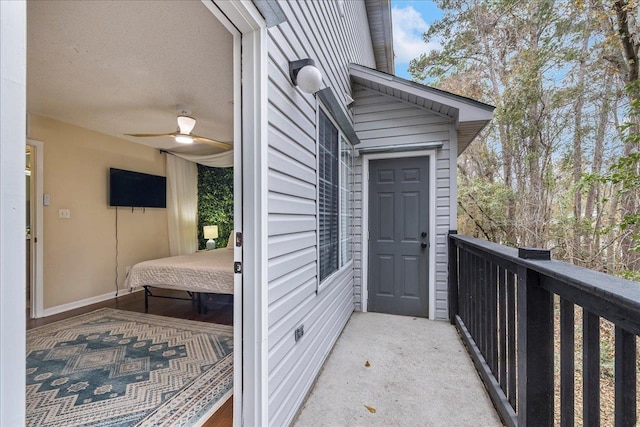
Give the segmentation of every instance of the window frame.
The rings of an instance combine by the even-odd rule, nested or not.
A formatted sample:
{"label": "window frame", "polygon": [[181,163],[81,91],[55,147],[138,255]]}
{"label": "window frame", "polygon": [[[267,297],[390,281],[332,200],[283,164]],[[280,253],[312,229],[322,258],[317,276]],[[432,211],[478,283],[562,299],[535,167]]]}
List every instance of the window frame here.
{"label": "window frame", "polygon": [[[353,185],[355,177],[355,148],[328,109],[318,99],[316,113],[316,216],[316,236],[317,272],[317,282],[316,293],[320,292],[330,284],[337,275],[349,268],[353,265],[353,232],[354,206]],[[337,197],[338,195],[337,225],[338,229],[337,260],[337,268],[321,280],[320,217],[320,115],[321,111],[326,116],[333,127],[337,130],[338,136],[337,164],[338,170]],[[349,239],[347,244],[349,248],[350,257],[342,265],[342,235],[341,231],[342,225],[342,210],[343,206],[342,193],[342,185],[345,179],[342,161],[342,147],[343,143],[350,147],[351,155],[351,182],[347,184],[349,187],[349,201],[348,216],[351,220],[348,226]]]}

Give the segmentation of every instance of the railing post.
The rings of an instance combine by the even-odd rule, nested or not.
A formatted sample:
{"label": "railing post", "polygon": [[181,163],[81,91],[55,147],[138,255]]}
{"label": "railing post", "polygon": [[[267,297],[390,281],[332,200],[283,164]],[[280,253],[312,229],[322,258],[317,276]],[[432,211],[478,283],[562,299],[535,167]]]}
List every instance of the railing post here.
{"label": "railing post", "polygon": [[[553,295],[540,287],[540,274],[521,265],[518,269],[517,291],[518,341],[517,347],[518,357],[518,426],[542,426],[553,425],[554,421],[553,348]],[[546,250],[519,248],[519,257],[524,259],[541,260],[550,260],[550,252]]]}
{"label": "railing post", "polygon": [[[448,237],[448,255],[449,259],[448,266],[448,300],[449,314],[451,325],[455,324],[455,317],[458,313],[459,309],[458,280],[458,260],[457,247],[454,241],[451,237]],[[457,234],[457,230],[450,230],[448,235]]]}

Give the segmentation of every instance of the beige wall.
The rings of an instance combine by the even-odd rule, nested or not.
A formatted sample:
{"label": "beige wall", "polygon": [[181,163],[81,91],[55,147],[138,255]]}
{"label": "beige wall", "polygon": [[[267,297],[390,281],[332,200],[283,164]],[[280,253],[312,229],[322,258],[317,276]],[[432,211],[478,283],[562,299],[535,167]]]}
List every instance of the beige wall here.
{"label": "beige wall", "polygon": [[[116,209],[108,206],[108,169],[112,167],[165,176],[165,158],[158,150],[41,116],[30,115],[28,137],[44,142],[44,194],[50,194],[50,206],[44,206],[44,309],[109,293],[115,291],[116,247]],[[121,289],[125,278],[125,267],[141,261],[169,255],[166,209],[143,209],[118,208],[118,284]],[[70,219],[59,219],[59,209],[70,209]]]}

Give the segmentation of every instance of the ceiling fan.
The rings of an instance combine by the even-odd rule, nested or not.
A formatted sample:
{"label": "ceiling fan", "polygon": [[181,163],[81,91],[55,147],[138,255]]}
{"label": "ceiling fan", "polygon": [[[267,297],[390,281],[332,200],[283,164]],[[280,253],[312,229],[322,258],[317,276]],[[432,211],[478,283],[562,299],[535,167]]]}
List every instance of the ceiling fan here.
{"label": "ceiling fan", "polygon": [[218,141],[208,138],[196,135],[191,133],[196,124],[196,119],[187,115],[190,111],[186,108],[179,107],[178,110],[177,123],[178,129],[174,132],[170,133],[152,134],[146,133],[124,134],[128,136],[139,137],[173,137],[177,143],[186,144],[191,144],[194,142],[199,142],[227,150],[232,149],[232,144]]}

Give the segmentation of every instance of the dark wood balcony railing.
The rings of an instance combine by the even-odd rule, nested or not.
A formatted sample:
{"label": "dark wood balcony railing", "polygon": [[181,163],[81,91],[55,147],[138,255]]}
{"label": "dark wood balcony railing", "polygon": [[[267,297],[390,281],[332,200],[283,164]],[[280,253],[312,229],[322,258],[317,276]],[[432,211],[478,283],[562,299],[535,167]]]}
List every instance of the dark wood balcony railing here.
{"label": "dark wood balcony railing", "polygon": [[[582,416],[584,426],[599,426],[600,420],[600,319],[606,319],[615,325],[615,409],[615,426],[636,426],[636,375],[637,365],[636,338],[640,333],[640,284],[550,259],[550,252],[537,249],[515,249],[450,232],[449,239],[449,308],[451,321],[458,329],[502,419],[508,426],[549,426],[559,419],[562,426],[574,426],[575,385],[576,373],[575,365],[574,307],[582,307]],[[554,412],[554,340],[559,340],[559,370],[560,394],[559,415]],[[559,296],[559,337],[554,338],[554,295]]]}

